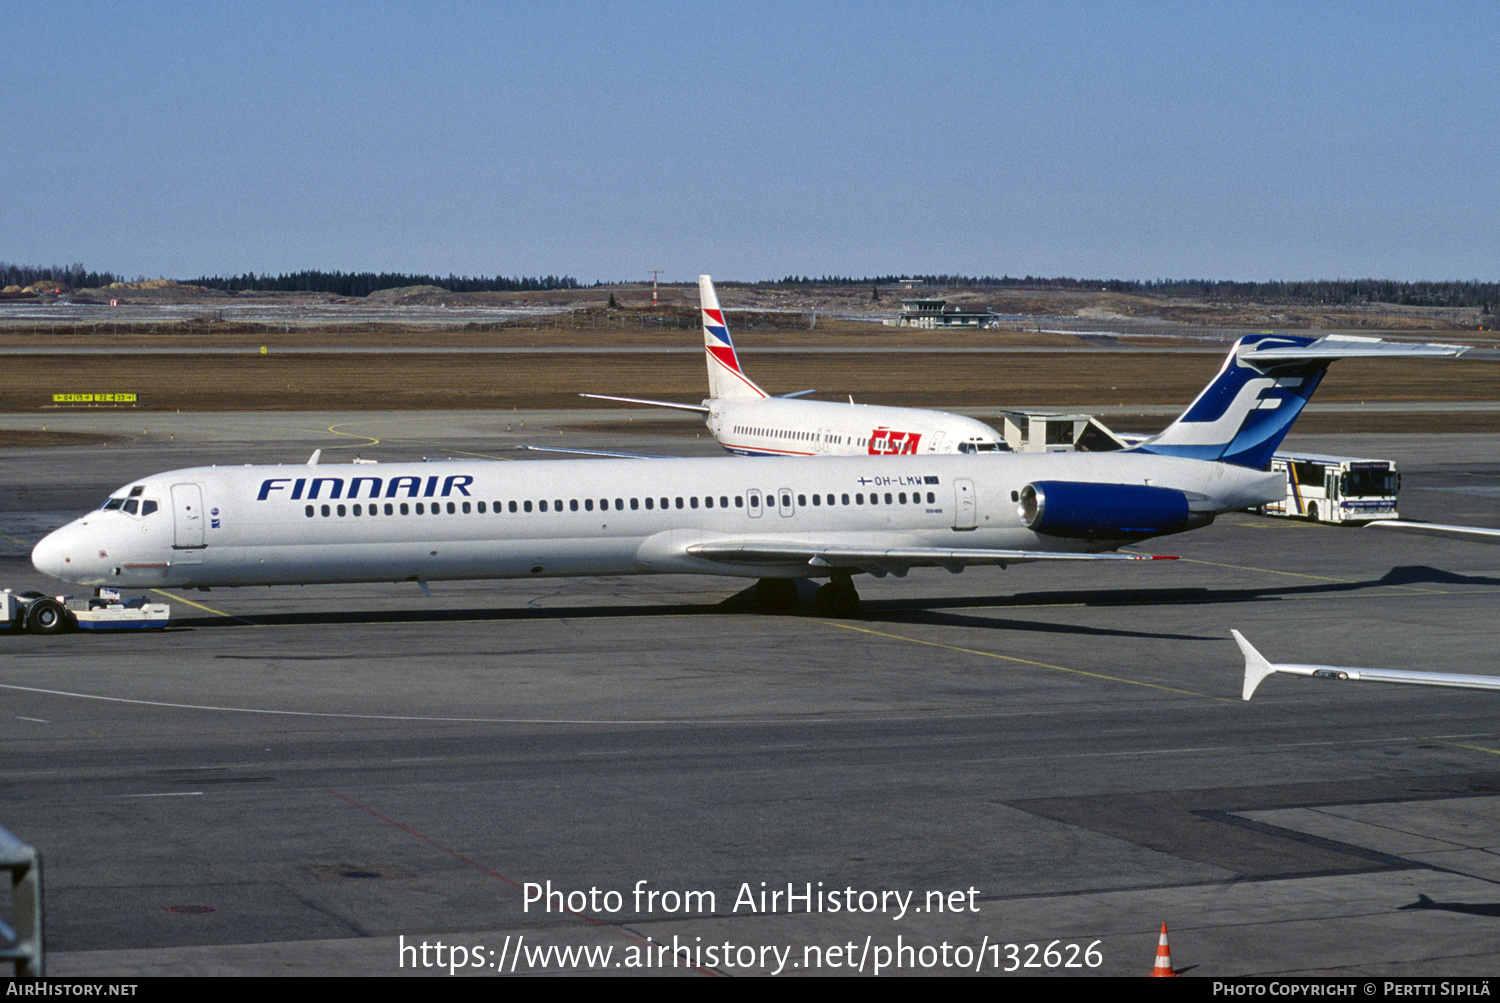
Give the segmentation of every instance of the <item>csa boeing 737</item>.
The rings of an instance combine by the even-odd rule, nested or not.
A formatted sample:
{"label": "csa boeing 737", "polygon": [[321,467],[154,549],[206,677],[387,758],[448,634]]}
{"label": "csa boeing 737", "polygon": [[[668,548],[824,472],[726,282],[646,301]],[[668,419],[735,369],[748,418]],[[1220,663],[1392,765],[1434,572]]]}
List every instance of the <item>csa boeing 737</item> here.
{"label": "csa boeing 737", "polygon": [[1005,565],[1048,560],[1132,560],[1144,555],[1116,553],[1120,546],[1204,526],[1220,513],[1258,506],[1280,498],[1284,479],[1266,471],[1271,456],[1334,359],[1351,356],[1458,355],[1458,346],[1391,344],[1372,339],[1251,335],[1235,344],[1218,375],[1185,412],[1160,434],[1130,449],[1106,453],[862,456],[744,462],[733,458],[585,459],[527,462],[457,460],[403,464],[200,467],[147,476],[118,489],[99,509],[45,536],[32,553],[36,569],[67,582],[114,587],[199,587],[360,582],[688,573],[760,579],[756,595],[770,609],[790,605],[798,578],[829,578],[816,595],[820,611],[850,616],[859,610],[853,574],[904,576],[911,568]]}
{"label": "csa boeing 737", "polygon": [[710,397],[697,405],[590,394],[583,397],[701,412],[711,433],[728,452],[754,456],[889,455],[992,452],[1006,449],[1000,434],[988,425],[966,416],[930,410],[772,397],[743,372],[710,276],[699,276],[702,322]]}

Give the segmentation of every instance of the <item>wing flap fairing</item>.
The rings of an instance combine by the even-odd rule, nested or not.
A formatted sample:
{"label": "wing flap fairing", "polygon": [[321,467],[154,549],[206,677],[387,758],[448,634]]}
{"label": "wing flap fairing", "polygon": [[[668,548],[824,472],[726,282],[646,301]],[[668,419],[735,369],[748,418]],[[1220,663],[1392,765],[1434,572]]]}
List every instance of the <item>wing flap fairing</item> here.
{"label": "wing flap fairing", "polygon": [[689,555],[707,560],[731,564],[766,565],[803,565],[823,569],[875,570],[899,576],[914,567],[940,567],[955,572],[969,566],[991,565],[1003,567],[1013,564],[1049,561],[1131,561],[1176,559],[1171,557],[1117,552],[1088,553],[926,547],[883,548],[879,547],[825,546],[798,541],[736,540],[718,540],[691,544],[684,548]]}

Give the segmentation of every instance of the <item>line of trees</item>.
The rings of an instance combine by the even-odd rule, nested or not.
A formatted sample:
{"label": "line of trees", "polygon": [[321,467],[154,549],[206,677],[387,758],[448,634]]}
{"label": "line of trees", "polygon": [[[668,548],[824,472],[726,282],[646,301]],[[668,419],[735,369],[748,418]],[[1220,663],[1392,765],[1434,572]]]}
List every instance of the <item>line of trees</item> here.
{"label": "line of trees", "polygon": [[13,285],[27,287],[40,282],[51,282],[60,287],[72,289],[105,286],[120,279],[111,272],[90,272],[81,262],[65,266],[27,266],[0,261],[0,288]]}
{"label": "line of trees", "polygon": [[1035,277],[934,275],[911,274],[867,277],[829,276],[791,276],[757,285],[788,286],[886,286],[908,283],[944,288],[973,288],[1062,291],[1102,291],[1191,297],[1213,300],[1259,300],[1308,304],[1347,305],[1374,303],[1432,307],[1478,307],[1491,314],[1500,306],[1500,283],[1479,281],[1407,282],[1369,279],[1249,282],[1199,279],[1109,280]]}
{"label": "line of trees", "polygon": [[452,292],[503,292],[568,289],[579,288],[578,280],[568,276],[522,277],[447,276],[443,277],[421,274],[306,270],[274,276],[249,273],[227,277],[219,276],[193,278],[186,283],[229,292],[249,290],[277,292],[313,292],[352,297],[362,297],[379,290],[415,286],[436,286]]}
{"label": "line of trees", "polygon": [[[1486,314],[1500,313],[1500,283],[1473,280],[1403,282],[1369,279],[1248,282],[1200,279],[1104,280],[1090,279],[932,274],[862,276],[789,276],[776,280],[744,284],[760,286],[892,286],[911,282],[929,287],[1061,291],[1101,291],[1233,301],[1251,300],[1324,305],[1390,304],[1422,307],[1479,308]],[[550,275],[541,277],[470,276],[307,270],[273,276],[248,274],[192,278],[186,283],[224,291],[312,292],[360,298],[378,290],[426,285],[457,292],[503,292],[577,289],[582,286],[574,277]],[[116,273],[89,271],[83,264],[36,266],[0,262],[0,286],[29,286],[39,282],[54,282],[60,287],[72,289],[102,287],[122,279]]]}

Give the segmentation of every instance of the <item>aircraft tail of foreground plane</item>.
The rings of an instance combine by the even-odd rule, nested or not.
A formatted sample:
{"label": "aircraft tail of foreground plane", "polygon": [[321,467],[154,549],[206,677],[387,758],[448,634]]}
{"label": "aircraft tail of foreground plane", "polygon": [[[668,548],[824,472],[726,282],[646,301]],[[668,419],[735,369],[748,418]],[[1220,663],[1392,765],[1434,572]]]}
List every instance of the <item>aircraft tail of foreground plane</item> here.
{"label": "aircraft tail of foreground plane", "polygon": [[1474,542],[1496,545],[1500,545],[1500,529],[1486,527],[1440,524],[1403,520],[1383,520],[1378,522],[1371,523],[1369,527],[1380,527],[1384,531],[1390,531],[1437,537],[1458,537]]}
{"label": "aircraft tail of foreground plane", "polygon": [[1135,448],[1151,454],[1186,457],[1264,469],[1334,360],[1347,358],[1454,357],[1468,350],[1469,346],[1390,342],[1372,338],[1332,335],[1315,339],[1273,334],[1243,336],[1231,350],[1217,376],[1166,430]]}
{"label": "aircraft tail of foreground plane", "polygon": [[1427,672],[1423,671],[1349,667],[1332,665],[1291,663],[1271,663],[1236,630],[1230,630],[1245,659],[1245,670],[1242,699],[1249,702],[1262,680],[1275,673],[1303,676],[1333,681],[1365,681],[1466,689],[1500,690],[1500,676]]}

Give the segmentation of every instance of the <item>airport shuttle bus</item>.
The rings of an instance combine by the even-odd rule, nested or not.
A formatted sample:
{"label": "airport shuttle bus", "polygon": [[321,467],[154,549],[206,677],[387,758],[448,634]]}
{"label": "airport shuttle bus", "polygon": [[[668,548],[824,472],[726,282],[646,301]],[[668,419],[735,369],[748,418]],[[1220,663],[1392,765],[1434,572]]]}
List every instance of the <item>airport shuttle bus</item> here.
{"label": "airport shuttle bus", "polygon": [[1278,452],[1272,457],[1271,470],[1285,479],[1285,498],[1262,508],[1265,514],[1289,517],[1303,517],[1313,521],[1332,523],[1359,523],[1398,518],[1397,505],[1400,477],[1393,461],[1310,454]]}

